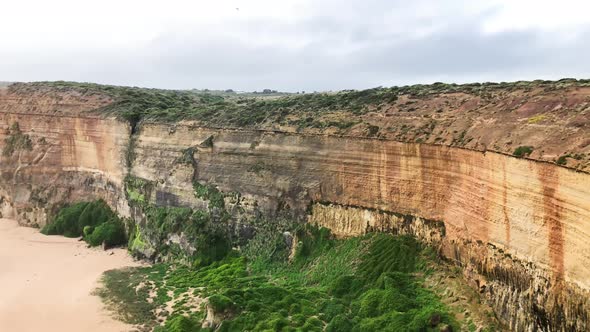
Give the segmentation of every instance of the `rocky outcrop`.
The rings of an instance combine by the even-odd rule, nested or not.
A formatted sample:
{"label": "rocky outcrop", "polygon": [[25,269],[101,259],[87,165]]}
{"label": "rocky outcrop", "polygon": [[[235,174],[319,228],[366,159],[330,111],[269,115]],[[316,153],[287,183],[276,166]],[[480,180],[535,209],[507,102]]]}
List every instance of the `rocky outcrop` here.
{"label": "rocky outcrop", "polygon": [[222,192],[239,194],[241,217],[263,215],[269,217],[286,214],[302,222],[307,221],[331,228],[338,236],[350,236],[372,231],[412,234],[436,248],[444,257],[462,266],[466,277],[494,307],[497,314],[511,329],[518,331],[582,331],[590,329],[590,174],[535,160],[515,158],[504,154],[437,145],[400,142],[384,139],[289,133],[274,131],[206,128],[190,122],[129,124],[115,119],[88,114],[84,110],[96,107],[95,100],[83,95],[74,108],[78,111],[51,113],[50,109],[59,107],[59,101],[37,102],[35,110],[17,104],[30,102],[26,100],[0,102],[0,148],[6,152],[13,125],[18,122],[20,135],[26,135],[31,142],[0,158],[2,211],[25,224],[41,226],[54,207],[65,202],[102,197],[124,216],[135,216],[128,205],[124,179],[127,175],[146,180],[153,186],[147,199],[154,204],[206,208],[208,202],[196,196],[193,182],[212,185]]}

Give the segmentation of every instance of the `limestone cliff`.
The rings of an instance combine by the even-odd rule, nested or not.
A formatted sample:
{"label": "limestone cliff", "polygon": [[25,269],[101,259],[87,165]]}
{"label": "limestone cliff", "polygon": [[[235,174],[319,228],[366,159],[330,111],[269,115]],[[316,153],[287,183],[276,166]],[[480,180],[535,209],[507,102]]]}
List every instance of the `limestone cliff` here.
{"label": "limestone cliff", "polygon": [[[20,88],[0,91],[0,144],[3,154],[0,160],[2,209],[4,215],[16,218],[23,224],[42,225],[55,207],[64,202],[103,197],[125,217],[142,218],[141,214],[128,204],[125,176],[149,181],[152,187],[145,199],[155,204],[206,208],[208,202],[194,195],[193,182],[213,185],[223,193],[239,193],[233,218],[243,220],[261,214],[270,218],[284,212],[301,221],[307,221],[331,228],[339,236],[357,235],[372,231],[412,234],[438,249],[443,256],[463,267],[465,276],[493,306],[501,319],[514,331],[584,331],[590,328],[590,174],[544,161],[520,158],[484,149],[482,145],[430,144],[394,141],[387,135],[364,137],[353,128],[347,133],[307,130],[295,132],[262,128],[214,128],[196,120],[165,123],[128,117],[128,121],[95,110],[108,108],[115,99],[93,92],[69,92]],[[580,88],[562,96],[562,105],[580,110],[572,117],[579,119],[574,129],[556,123],[537,133],[528,126],[511,134],[525,145],[533,142],[551,142],[550,148],[583,154],[588,150],[588,125],[580,119],[588,116],[585,91]],[[481,136],[492,135],[495,141],[505,139],[489,128],[490,121],[481,121]],[[562,144],[554,139],[555,127],[567,134]],[[433,98],[444,104],[453,102],[453,97],[438,96]],[[470,133],[479,133],[477,125],[471,122]],[[478,113],[477,117],[495,118],[489,113]],[[530,156],[540,159],[545,155],[538,152]],[[576,165],[585,165],[585,154]],[[499,127],[513,128],[496,120]]]}
{"label": "limestone cliff", "polygon": [[[93,116],[80,117],[78,113],[106,104],[104,100],[81,95],[65,95],[52,91],[39,91],[30,95],[13,95],[0,88],[0,143],[3,151],[0,163],[0,180],[1,210],[4,217],[15,218],[22,224],[34,226],[42,226],[46,223],[48,214],[63,203],[98,197],[104,198],[124,214],[128,208],[126,202],[122,201],[122,181],[126,173],[125,156],[130,133],[128,124],[112,119],[106,119]],[[8,151],[10,139],[22,135],[30,142],[29,146],[22,146]]]}

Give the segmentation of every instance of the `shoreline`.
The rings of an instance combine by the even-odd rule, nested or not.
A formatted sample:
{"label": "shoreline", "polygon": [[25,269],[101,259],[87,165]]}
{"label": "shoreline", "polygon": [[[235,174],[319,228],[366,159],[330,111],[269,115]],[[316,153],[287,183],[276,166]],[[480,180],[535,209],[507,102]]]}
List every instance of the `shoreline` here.
{"label": "shoreline", "polygon": [[104,251],[99,248],[87,248],[86,243],[74,238],[67,238],[60,236],[47,236],[40,233],[38,229],[19,226],[16,221],[0,218],[0,295],[0,331],[18,331],[23,332],[44,331],[75,332],[79,331],[96,332],[115,332],[132,330],[132,326],[116,320],[106,308],[99,297],[92,293],[100,285],[99,281],[104,271],[130,266],[138,266],[142,263],[135,262],[125,249],[117,248]]}

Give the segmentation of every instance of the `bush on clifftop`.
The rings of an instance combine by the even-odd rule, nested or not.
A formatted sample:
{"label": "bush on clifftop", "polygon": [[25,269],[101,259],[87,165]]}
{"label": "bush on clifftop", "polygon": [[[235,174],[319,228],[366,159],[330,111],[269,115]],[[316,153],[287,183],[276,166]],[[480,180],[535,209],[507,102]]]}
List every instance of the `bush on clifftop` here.
{"label": "bush on clifftop", "polygon": [[530,146],[519,146],[518,149],[517,147],[513,153],[514,156],[519,157],[524,157],[528,156],[532,153],[534,148]]}

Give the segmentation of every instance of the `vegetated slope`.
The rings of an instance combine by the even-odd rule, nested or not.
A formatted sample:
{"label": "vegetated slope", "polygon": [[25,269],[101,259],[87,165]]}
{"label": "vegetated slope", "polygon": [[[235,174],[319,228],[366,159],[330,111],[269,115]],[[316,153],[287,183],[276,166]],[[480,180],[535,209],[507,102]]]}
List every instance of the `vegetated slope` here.
{"label": "vegetated slope", "polygon": [[157,331],[370,331],[452,331],[462,325],[466,327],[474,326],[473,319],[484,320],[477,323],[493,324],[494,320],[488,317],[469,318],[461,322],[456,322],[455,315],[459,309],[446,306],[434,293],[423,286],[425,277],[432,273],[429,263],[435,260],[433,253],[423,248],[411,237],[376,234],[345,240],[333,240],[328,230],[308,227],[299,229],[296,239],[300,241],[290,259],[286,238],[279,232],[261,234],[245,247],[242,257],[235,253],[220,261],[193,269],[182,266],[164,265],[107,272],[104,278],[105,286],[99,293],[126,321],[148,329],[156,326]]}
{"label": "vegetated slope", "polygon": [[558,81],[535,81],[531,82],[468,84],[462,85],[438,83],[431,85],[421,85],[338,92],[256,96],[249,94],[162,90],[111,86],[83,83],[61,82],[22,83],[10,85],[10,94],[25,96],[42,92],[47,95],[78,95],[84,98],[112,101],[98,107],[95,112],[114,115],[130,120],[173,122],[184,120],[194,121],[196,125],[215,127],[246,128],[320,134],[347,135],[456,146],[480,150],[491,150],[512,154],[521,146],[531,146],[531,152],[522,156],[555,162],[580,169],[590,169],[590,80],[565,79]]}

